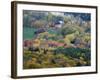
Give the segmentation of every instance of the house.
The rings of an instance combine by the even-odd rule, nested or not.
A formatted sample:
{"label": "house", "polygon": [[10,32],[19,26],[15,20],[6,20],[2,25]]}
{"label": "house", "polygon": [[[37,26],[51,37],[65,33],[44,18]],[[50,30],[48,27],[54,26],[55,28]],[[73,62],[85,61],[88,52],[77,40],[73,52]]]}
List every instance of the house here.
{"label": "house", "polygon": [[59,28],[61,28],[64,22],[62,21],[58,21],[54,23],[54,27]]}

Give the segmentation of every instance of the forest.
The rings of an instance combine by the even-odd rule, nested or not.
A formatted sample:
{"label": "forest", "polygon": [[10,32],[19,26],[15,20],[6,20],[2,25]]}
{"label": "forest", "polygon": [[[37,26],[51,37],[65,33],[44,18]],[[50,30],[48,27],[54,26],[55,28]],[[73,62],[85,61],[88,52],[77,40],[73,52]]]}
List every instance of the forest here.
{"label": "forest", "polygon": [[23,10],[23,69],[27,69],[42,68],[47,68],[66,67],[73,67],[86,66],[90,66],[91,64],[91,14],[89,13],[79,13],[67,12],[63,12],[41,11],[27,10]]}

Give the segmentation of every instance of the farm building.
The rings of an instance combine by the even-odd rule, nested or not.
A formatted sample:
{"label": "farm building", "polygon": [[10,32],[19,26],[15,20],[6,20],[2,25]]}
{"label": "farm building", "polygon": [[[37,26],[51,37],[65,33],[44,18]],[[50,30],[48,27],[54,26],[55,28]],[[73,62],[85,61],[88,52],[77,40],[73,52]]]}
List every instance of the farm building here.
{"label": "farm building", "polygon": [[64,22],[62,21],[58,21],[56,22],[55,22],[54,26],[57,28],[61,28]]}

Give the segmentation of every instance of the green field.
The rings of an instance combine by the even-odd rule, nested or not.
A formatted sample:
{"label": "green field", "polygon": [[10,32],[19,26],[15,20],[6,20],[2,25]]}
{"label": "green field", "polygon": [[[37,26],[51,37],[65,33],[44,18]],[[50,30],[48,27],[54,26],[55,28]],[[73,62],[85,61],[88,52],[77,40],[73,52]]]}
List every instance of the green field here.
{"label": "green field", "polygon": [[30,27],[24,27],[23,30],[23,39],[32,39],[34,37],[34,33],[35,29]]}

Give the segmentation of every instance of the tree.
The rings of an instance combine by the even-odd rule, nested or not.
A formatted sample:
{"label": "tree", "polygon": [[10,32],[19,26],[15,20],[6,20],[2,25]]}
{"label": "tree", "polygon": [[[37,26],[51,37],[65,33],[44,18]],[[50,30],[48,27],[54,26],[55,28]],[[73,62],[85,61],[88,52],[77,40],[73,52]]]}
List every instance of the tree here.
{"label": "tree", "polygon": [[49,12],[48,11],[47,21],[50,22],[52,21],[53,15]]}
{"label": "tree", "polygon": [[71,26],[65,26],[61,29],[61,33],[63,36],[64,37],[69,34],[75,33],[76,32],[76,28],[75,28]]}

